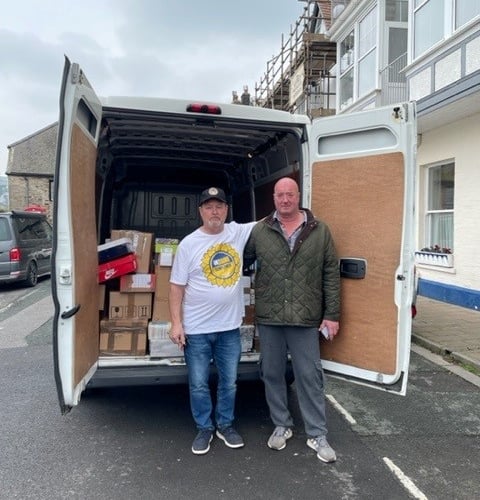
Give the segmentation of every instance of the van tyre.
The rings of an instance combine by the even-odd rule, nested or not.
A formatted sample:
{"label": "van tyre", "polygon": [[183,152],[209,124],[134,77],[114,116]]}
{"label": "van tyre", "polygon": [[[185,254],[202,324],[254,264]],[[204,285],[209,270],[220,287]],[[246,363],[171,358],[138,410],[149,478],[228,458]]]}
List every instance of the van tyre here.
{"label": "van tyre", "polygon": [[37,267],[35,262],[30,262],[27,269],[26,273],[26,277],[25,281],[26,285],[30,287],[34,287],[37,283],[38,279],[38,272]]}

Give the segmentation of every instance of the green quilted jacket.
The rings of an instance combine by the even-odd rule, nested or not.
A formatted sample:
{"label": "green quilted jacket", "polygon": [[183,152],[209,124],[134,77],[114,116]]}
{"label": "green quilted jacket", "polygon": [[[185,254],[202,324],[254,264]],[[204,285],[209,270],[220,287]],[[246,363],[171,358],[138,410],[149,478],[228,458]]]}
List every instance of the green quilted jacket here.
{"label": "green quilted jacket", "polygon": [[338,264],[334,243],[328,226],[315,218],[310,210],[302,208],[307,214],[307,222],[297,239],[294,249],[290,252],[289,246],[272,214],[255,225],[245,249],[244,260],[247,266],[256,261],[255,290],[255,314],[257,323],[271,325],[319,326],[323,318],[338,321],[340,313],[340,280]]}

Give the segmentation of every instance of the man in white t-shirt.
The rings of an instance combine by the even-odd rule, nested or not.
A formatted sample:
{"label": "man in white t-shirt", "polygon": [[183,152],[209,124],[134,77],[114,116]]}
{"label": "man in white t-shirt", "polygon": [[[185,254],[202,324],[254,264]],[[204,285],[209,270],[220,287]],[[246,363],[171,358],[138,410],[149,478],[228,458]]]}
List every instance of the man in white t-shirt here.
{"label": "man in white t-shirt", "polygon": [[[225,223],[229,207],[223,189],[212,187],[201,192],[199,210],[203,225],[181,241],[176,252],[171,274],[169,300],[172,325],[170,339],[184,349],[188,371],[191,411],[198,430],[192,446],[192,453],[200,455],[209,451],[214,432],[230,449],[244,446],[243,440],[233,426],[236,391],[237,368],[241,353],[240,328],[244,311],[243,292],[240,280],[243,266],[243,251],[255,222],[245,224]],[[214,410],[209,385],[210,362],[213,358],[218,374],[217,404]]]}

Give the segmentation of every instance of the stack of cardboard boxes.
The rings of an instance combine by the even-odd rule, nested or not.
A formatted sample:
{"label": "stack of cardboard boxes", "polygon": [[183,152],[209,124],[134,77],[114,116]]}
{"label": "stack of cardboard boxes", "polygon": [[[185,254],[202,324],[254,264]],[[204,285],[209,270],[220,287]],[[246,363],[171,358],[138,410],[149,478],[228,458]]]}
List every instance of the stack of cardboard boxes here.
{"label": "stack of cardboard boxes", "polygon": [[[169,339],[170,319],[168,299],[171,268],[179,240],[162,238],[154,239],[154,234],[130,230],[112,230],[110,242],[99,246],[99,279],[101,291],[100,306],[101,313],[100,326],[100,356],[139,356],[162,357],[183,356],[183,352]],[[254,308],[253,294],[250,277],[243,277],[245,308],[244,323],[241,328],[242,352],[251,352],[255,345]]]}
{"label": "stack of cardboard boxes", "polygon": [[148,326],[149,350],[151,357],[177,356],[182,356],[183,352],[176,344],[172,343],[169,337],[170,324],[170,315],[168,298],[169,290],[169,282],[173,261],[178,244],[178,240],[173,239],[157,238],[155,242],[154,252],[155,274],[157,278],[157,282],[154,297],[154,302],[152,320]]}
{"label": "stack of cardboard boxes", "polygon": [[152,316],[153,295],[155,290],[156,276],[151,272],[152,264],[152,256],[153,234],[127,230],[112,230],[111,239],[107,244],[99,246],[99,262],[103,260],[101,256],[105,246],[112,248],[124,241],[130,242],[128,258],[133,258],[135,264],[133,269],[129,269],[120,263],[126,260],[128,256],[118,256],[109,262],[109,274],[99,275],[99,282],[104,283],[105,291],[101,291],[105,299],[104,309],[108,314],[100,319],[100,354],[107,356],[117,355],[142,356],[147,355],[147,333],[148,323]]}

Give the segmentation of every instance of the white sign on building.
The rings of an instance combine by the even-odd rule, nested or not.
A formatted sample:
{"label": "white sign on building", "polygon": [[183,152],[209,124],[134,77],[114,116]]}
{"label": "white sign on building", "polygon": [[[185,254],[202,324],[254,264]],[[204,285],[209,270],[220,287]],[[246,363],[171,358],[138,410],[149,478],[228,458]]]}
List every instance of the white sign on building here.
{"label": "white sign on building", "polygon": [[298,98],[302,96],[303,92],[304,82],[304,64],[302,63],[297,69],[291,78],[290,88],[289,93],[289,103],[292,107],[296,102]]}

